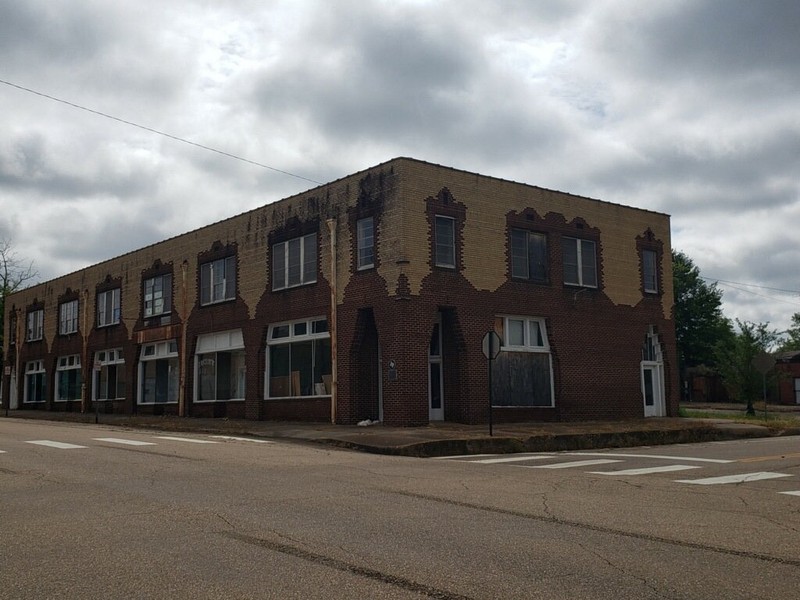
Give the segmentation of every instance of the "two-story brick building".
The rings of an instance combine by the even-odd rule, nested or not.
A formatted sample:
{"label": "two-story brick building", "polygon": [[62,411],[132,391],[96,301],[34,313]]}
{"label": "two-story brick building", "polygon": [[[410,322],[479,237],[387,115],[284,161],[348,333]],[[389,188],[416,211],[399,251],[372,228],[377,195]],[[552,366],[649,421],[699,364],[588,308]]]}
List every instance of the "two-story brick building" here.
{"label": "two-story brick building", "polygon": [[489,369],[480,344],[489,330],[498,333],[502,348],[490,367],[495,421],[612,419],[678,414],[669,216],[400,157],[362,172],[15,293],[6,299],[3,396],[15,410],[91,411],[97,402],[103,412],[354,422],[372,418],[393,425],[416,425],[439,419],[475,424],[489,420]]}

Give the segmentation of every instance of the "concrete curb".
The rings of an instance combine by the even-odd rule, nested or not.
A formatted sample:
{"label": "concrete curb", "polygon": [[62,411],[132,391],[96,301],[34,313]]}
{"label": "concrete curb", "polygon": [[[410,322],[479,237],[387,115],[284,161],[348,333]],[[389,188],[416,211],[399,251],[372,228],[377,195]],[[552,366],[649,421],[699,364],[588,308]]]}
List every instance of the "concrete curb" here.
{"label": "concrete curb", "polygon": [[560,451],[664,445],[765,437],[776,435],[766,429],[759,431],[754,429],[744,430],[727,429],[709,425],[676,430],[657,430],[604,433],[539,435],[525,438],[509,437],[492,437],[434,440],[398,446],[385,446],[328,437],[310,441],[326,445],[377,454],[420,458],[478,454],[498,454],[528,452],[556,452]]}

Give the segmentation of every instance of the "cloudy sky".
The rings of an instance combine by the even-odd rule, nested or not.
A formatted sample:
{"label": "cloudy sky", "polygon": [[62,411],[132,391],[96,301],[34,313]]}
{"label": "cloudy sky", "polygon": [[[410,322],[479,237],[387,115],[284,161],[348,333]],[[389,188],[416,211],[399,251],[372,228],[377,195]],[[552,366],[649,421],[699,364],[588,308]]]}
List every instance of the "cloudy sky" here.
{"label": "cloudy sky", "polygon": [[[800,2],[771,0],[334,0],[0,0],[0,236],[11,238],[18,255],[32,259],[44,280],[287,196],[401,155],[486,174],[672,214],[673,246],[687,253],[708,277],[723,280],[725,315],[785,327],[800,307],[800,205]],[[64,101],[260,163],[241,161],[70,106]]]}

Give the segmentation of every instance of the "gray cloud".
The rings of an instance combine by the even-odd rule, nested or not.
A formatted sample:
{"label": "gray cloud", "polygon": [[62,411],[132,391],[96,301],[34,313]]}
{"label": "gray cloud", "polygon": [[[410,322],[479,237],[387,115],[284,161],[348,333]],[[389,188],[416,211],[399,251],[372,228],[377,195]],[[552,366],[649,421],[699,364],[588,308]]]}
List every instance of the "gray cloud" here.
{"label": "gray cloud", "polygon": [[[731,0],[618,0],[537,2],[464,0],[373,2],[261,2],[254,0],[149,2],[77,0],[66,4],[36,0],[0,6],[0,78],[319,181],[328,181],[399,155],[408,155],[465,169],[673,214],[673,244],[689,253],[709,276],[788,289],[800,288],[794,274],[798,251],[790,226],[800,217],[800,193],[796,173],[800,149],[800,46],[795,39],[800,10],[796,2]],[[306,189],[314,184],[167,139],[0,85],[0,231],[12,230],[22,253],[36,259],[43,277],[51,277]],[[782,323],[800,306],[731,289],[725,292],[728,315]]]}

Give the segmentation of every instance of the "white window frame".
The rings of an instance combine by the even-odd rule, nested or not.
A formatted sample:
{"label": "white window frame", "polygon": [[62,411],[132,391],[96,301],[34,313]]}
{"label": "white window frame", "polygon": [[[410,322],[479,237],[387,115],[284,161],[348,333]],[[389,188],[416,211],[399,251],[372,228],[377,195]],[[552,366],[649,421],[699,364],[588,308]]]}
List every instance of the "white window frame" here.
{"label": "white window frame", "polygon": [[[207,334],[198,336],[194,360],[194,403],[199,404],[244,401],[245,396],[219,400],[216,396],[216,388],[217,376],[215,363],[215,392],[213,399],[200,400],[200,374],[201,362],[208,359],[202,358],[213,354],[216,362],[216,354],[223,352],[240,352],[244,354],[245,346],[241,329]],[[241,374],[245,378],[241,386],[246,395],[246,370]]]}
{"label": "white window frame", "polygon": [[[331,338],[328,319],[323,316],[271,324],[268,329],[264,376],[265,376],[264,399],[309,398],[331,397],[331,393],[306,395],[270,396],[270,369],[271,347],[286,345],[296,342],[329,339]],[[324,331],[320,331],[324,324]],[[301,332],[304,327],[305,333]]]}
{"label": "white window frame", "polygon": [[[574,244],[576,249],[577,271],[578,281],[567,281],[565,268],[563,271],[565,285],[589,288],[598,288],[599,282],[599,276],[597,264],[597,242],[584,238],[568,237],[566,236],[562,238],[562,244]],[[590,244],[593,249],[593,253],[594,273],[595,283],[588,283],[584,281],[585,277],[583,261],[583,244]],[[562,249],[562,261],[563,259],[563,247]]]}
{"label": "white window frame", "polygon": [[[511,315],[503,315],[503,335],[501,351],[550,353],[550,349],[545,319],[537,317],[531,317]],[[509,344],[510,321],[521,321],[524,325],[523,333],[524,339],[523,344]],[[538,328],[539,334],[542,340],[542,344],[538,344],[538,340],[532,340],[531,329],[531,324],[535,324]]]}
{"label": "white window frame", "polygon": [[[306,235],[296,237],[272,245],[272,290],[276,291],[316,283],[319,259],[317,231]],[[299,283],[289,283],[290,271],[290,247],[294,244],[299,244]],[[313,262],[307,259],[306,253],[307,241],[310,237],[314,241],[310,245],[313,249],[314,258]]]}
{"label": "white window frame", "polygon": [[361,270],[372,269],[375,265],[374,222],[374,218],[371,216],[357,220],[357,269]]}
{"label": "white window frame", "polygon": [[[452,269],[456,269],[456,218],[445,215],[435,214],[434,219],[434,263],[436,267]],[[440,243],[439,224],[449,222],[451,237],[450,243]],[[440,255],[440,249],[448,248],[452,256],[452,262],[447,262]]]}
{"label": "white window frame", "polygon": [[100,367],[100,370],[93,368],[92,401],[97,401],[102,402],[118,400],[124,400],[125,396],[110,398],[97,398],[100,381],[100,376],[103,369],[107,369],[112,365],[120,365],[124,368],[125,361],[121,347],[115,349],[103,350],[95,353],[95,360],[94,365]]}
{"label": "white window frame", "polygon": [[642,249],[642,263],[643,289],[645,293],[652,294],[658,294],[658,272],[657,268],[658,264],[658,254],[655,250],[647,249]]}
{"label": "white window frame", "polygon": [[[181,368],[177,346],[177,340],[173,340],[144,344],[141,347],[137,374],[136,389],[137,405],[142,406],[159,406],[179,403],[177,395],[174,400],[170,400],[166,402],[145,402],[143,398],[143,390],[145,367],[145,362],[160,360],[169,360],[174,359],[177,371]],[[177,376],[180,377],[179,371]]]}
{"label": "white window frame", "polygon": [[60,380],[63,374],[69,371],[73,371],[77,370],[80,379],[79,383],[82,385],[82,377],[80,355],[74,354],[58,357],[56,371],[54,398],[54,402],[62,402],[77,401],[81,399],[80,395],[76,398],[62,398],[60,395]]}
{"label": "white window frame", "polygon": [[43,337],[43,325],[44,309],[38,309],[27,312],[27,324],[26,341],[40,341]]}
{"label": "white window frame", "polygon": [[[200,302],[201,306],[205,306],[223,302],[235,299],[236,295],[236,255],[226,257],[206,262],[200,265]],[[208,298],[204,300],[204,290],[208,288]],[[221,272],[221,282],[215,282],[215,279]],[[221,283],[221,290],[217,291],[215,287]]]}
{"label": "white window frame", "polygon": [[[151,318],[169,314],[171,313],[172,295],[172,273],[167,273],[146,278],[143,282],[143,314],[144,318]],[[161,287],[160,292],[155,290],[155,282],[160,279]],[[162,308],[159,312],[156,308],[160,300]],[[150,290],[148,293],[148,283]]]}
{"label": "white window frame", "polygon": [[64,302],[59,306],[59,335],[67,335],[75,333],[78,331],[78,316],[79,310],[78,299]]}
{"label": "white window frame", "polygon": [[[97,327],[105,327],[115,325],[119,323],[121,319],[121,313],[120,288],[115,288],[97,294]],[[110,316],[108,313],[108,298],[110,294]]]}
{"label": "white window frame", "polygon": [[[26,362],[25,371],[24,389],[23,400],[23,404],[41,404],[46,402],[46,398],[45,396],[47,383],[46,380],[46,372],[43,359]],[[43,390],[42,399],[40,400],[30,400],[30,395],[31,391],[28,384],[28,376],[42,375],[41,381]]]}

